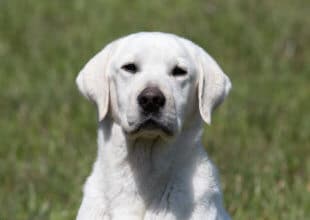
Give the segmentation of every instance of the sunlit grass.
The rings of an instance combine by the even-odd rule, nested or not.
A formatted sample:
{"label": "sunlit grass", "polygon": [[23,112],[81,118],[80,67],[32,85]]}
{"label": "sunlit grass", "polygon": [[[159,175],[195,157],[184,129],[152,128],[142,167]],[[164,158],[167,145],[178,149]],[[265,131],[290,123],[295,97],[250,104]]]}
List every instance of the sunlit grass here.
{"label": "sunlit grass", "polygon": [[0,202],[1,206],[0,219],[74,219],[82,196],[81,191],[82,185],[90,171],[96,152],[96,112],[94,107],[80,96],[75,86],[74,80],[78,72],[88,59],[108,42],[125,34],[146,30],[172,32],[191,39],[208,50],[232,79],[233,89],[225,104],[215,113],[212,126],[206,126],[204,141],[207,150],[219,169],[224,190],[225,204],[234,219],[310,219],[310,145],[310,106],[309,102],[310,66],[310,26],[308,1],[246,1],[238,0],[224,1],[127,1],[45,1],[31,0],[27,1],[3,0],[0,4],[0,116]]}

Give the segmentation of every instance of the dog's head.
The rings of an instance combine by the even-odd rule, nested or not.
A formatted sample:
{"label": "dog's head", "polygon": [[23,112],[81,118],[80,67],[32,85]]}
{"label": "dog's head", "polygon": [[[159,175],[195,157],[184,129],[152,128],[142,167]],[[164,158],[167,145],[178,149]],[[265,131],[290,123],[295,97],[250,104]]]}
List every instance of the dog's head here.
{"label": "dog's head", "polygon": [[138,33],[116,40],[108,45],[88,62],[79,74],[76,81],[80,90],[84,95],[97,104],[100,122],[107,114],[111,114],[113,120],[121,126],[126,134],[130,136],[142,136],[147,137],[176,135],[188,121],[192,120],[196,112],[200,112],[202,118],[206,123],[211,123],[211,113],[223,100],[231,88],[231,84],[229,79],[214,60],[200,47],[190,41],[171,34],[157,33]]}

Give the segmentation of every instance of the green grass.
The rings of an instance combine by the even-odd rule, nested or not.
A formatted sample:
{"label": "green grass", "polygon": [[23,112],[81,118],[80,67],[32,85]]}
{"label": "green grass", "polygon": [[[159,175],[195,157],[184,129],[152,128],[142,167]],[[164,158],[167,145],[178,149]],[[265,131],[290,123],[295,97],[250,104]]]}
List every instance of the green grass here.
{"label": "green grass", "polygon": [[82,196],[81,189],[86,177],[89,173],[96,154],[96,109],[79,95],[74,80],[78,72],[88,59],[108,42],[123,35],[143,30],[172,32],[191,39],[208,50],[232,79],[233,89],[225,104],[214,114],[212,126],[206,126],[204,140],[208,152],[219,168],[224,191],[225,204],[234,219],[310,219],[310,72],[310,35],[309,2],[305,0],[296,1],[282,0],[245,1],[241,0],[201,1],[180,0],[168,1],[121,1],[117,0],[95,1],[79,0],[75,1],[1,0],[0,5],[0,183],[0,219],[8,220],[19,219],[74,219]]}

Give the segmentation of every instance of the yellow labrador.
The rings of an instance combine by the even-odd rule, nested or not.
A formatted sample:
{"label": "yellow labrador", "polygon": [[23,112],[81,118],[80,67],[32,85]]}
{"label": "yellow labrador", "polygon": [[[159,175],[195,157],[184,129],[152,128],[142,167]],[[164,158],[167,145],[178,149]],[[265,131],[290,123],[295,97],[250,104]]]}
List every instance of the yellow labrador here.
{"label": "yellow labrador", "polygon": [[81,93],[96,104],[98,108],[99,127],[98,132],[98,155],[91,174],[88,178],[84,187],[84,197],[77,216],[78,220],[127,219],[138,220],[229,219],[222,203],[221,191],[215,168],[209,159],[200,140],[202,132],[203,121],[210,124],[212,111],[221,103],[232,87],[229,79],[210,55],[201,48],[190,41],[172,34],[153,32],[144,32],[130,35],[117,40],[109,44],[89,61],[79,74],[76,81]]}

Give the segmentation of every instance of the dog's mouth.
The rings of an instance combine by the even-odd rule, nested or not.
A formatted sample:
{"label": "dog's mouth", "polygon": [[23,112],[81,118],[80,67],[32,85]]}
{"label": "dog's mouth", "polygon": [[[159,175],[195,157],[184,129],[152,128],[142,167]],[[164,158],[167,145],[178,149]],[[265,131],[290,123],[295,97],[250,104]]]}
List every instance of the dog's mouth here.
{"label": "dog's mouth", "polygon": [[172,136],[173,134],[173,128],[172,130],[171,126],[167,125],[154,117],[149,117],[147,118],[146,118],[135,126],[134,127],[131,131],[127,132],[131,135],[138,134],[138,133],[145,134],[149,136],[159,135],[157,134],[162,133],[163,133],[167,136]]}

